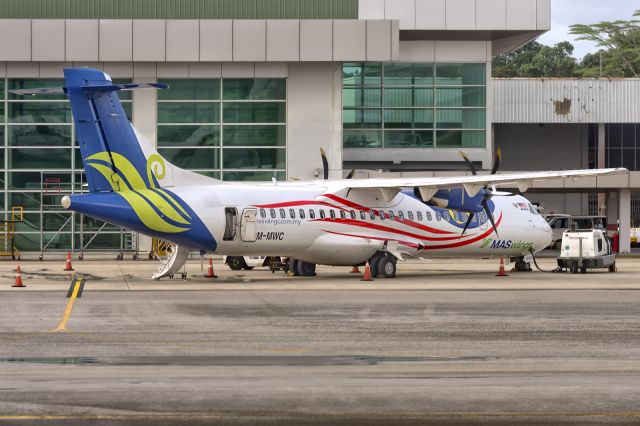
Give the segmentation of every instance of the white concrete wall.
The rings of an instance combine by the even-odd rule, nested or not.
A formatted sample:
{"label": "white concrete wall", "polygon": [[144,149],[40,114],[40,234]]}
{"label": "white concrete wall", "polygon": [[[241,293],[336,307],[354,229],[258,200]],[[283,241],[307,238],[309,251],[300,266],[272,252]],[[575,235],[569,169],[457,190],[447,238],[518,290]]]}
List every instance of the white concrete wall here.
{"label": "white concrete wall", "polygon": [[507,30],[545,31],[550,29],[551,0],[359,0],[359,19],[395,19],[399,20],[401,30]]}
{"label": "white concrete wall", "polygon": [[329,160],[330,178],[342,178],[342,90],[341,86],[342,70],[340,63],[289,63],[287,118],[287,161],[289,178],[312,179],[316,177],[315,171],[319,171],[319,176],[322,177],[322,166],[319,148],[325,149]]}
{"label": "white concrete wall", "polygon": [[62,62],[66,61],[155,62],[208,62],[223,61],[248,62],[319,61],[394,60],[397,56],[398,26],[389,20],[206,20],[149,20],[115,19],[56,20],[0,19],[0,61],[45,61]]}

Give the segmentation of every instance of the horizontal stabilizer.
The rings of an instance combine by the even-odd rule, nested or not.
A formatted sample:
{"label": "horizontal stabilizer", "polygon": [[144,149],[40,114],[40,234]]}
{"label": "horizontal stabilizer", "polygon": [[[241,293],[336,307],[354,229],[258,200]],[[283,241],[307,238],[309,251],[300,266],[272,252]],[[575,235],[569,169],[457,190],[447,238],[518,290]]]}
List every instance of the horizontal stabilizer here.
{"label": "horizontal stabilizer", "polygon": [[[169,89],[168,85],[161,83],[133,83],[129,84],[115,84],[95,85],[79,86],[85,89],[86,92],[105,92],[126,91],[144,88]],[[67,87],[46,87],[44,88],[21,89],[9,90],[10,93],[23,96],[27,95],[50,94],[60,94],[69,92]]]}

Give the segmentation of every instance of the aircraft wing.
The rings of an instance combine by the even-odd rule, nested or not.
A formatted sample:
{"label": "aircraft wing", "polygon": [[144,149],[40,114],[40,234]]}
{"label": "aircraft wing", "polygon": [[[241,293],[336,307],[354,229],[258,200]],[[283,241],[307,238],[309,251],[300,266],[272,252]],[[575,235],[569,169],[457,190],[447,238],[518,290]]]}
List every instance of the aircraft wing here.
{"label": "aircraft wing", "polygon": [[404,188],[418,188],[424,200],[430,200],[438,190],[464,187],[467,193],[473,197],[485,186],[515,184],[522,193],[531,187],[532,182],[561,178],[573,178],[612,175],[628,174],[628,170],[624,168],[610,168],[608,169],[594,169],[555,171],[526,172],[506,174],[460,176],[450,177],[402,178],[378,179],[365,179],[345,180],[338,182],[344,186],[338,189],[367,190],[380,190],[385,200],[390,201]]}

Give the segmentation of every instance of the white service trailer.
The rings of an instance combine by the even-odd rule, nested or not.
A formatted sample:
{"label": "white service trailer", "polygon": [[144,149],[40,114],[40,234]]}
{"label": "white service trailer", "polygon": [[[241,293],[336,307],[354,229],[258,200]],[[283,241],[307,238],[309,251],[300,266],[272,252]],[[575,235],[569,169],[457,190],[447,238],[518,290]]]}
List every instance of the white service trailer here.
{"label": "white service trailer", "polygon": [[607,236],[605,230],[599,229],[593,229],[591,230],[568,230],[563,233],[561,249],[561,253],[557,260],[558,264],[561,268],[566,268],[575,273],[579,272],[586,273],[587,269],[608,268],[610,272],[616,272],[615,259],[615,255],[613,252],[611,242]]}

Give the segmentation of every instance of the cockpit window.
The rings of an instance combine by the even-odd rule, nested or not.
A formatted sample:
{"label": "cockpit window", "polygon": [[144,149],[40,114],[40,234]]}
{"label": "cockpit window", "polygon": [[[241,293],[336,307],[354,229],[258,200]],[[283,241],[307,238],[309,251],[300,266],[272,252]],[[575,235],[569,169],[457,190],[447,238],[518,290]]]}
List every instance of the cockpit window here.
{"label": "cockpit window", "polygon": [[535,207],[532,206],[534,205],[528,204],[529,209],[532,214],[537,215],[539,214]]}

